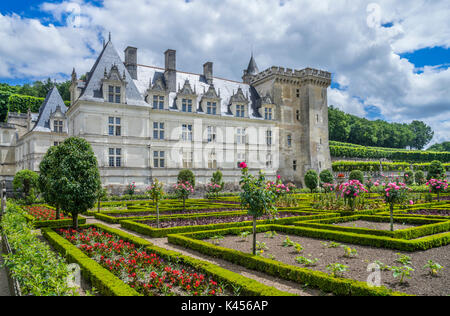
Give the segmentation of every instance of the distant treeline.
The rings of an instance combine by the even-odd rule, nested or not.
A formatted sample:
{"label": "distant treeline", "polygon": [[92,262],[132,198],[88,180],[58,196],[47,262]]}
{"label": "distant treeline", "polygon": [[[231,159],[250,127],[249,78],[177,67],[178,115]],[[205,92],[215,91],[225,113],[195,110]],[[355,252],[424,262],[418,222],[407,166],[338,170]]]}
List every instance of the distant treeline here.
{"label": "distant treeline", "polygon": [[[4,83],[0,83],[0,122],[4,122],[7,117],[8,111],[15,112],[26,113],[30,108],[32,112],[38,112],[48,92],[55,84],[50,78],[45,81],[35,81],[32,85],[28,84],[21,86],[12,86]],[[70,93],[69,89],[71,81],[67,81],[62,83],[56,83],[57,88],[63,99],[68,104],[70,100]]]}
{"label": "distant treeline", "polygon": [[434,135],[434,131],[422,121],[414,121],[410,124],[391,123],[381,120],[372,121],[367,119],[348,114],[332,106],[329,109],[329,122],[330,140],[339,142],[355,144],[366,146],[385,148],[396,148],[400,149],[409,147],[421,150],[431,141]]}

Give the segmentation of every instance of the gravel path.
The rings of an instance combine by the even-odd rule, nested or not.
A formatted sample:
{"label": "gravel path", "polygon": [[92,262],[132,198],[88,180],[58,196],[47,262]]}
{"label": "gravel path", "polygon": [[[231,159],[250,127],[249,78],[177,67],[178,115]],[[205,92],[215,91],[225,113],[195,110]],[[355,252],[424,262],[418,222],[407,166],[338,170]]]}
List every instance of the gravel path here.
{"label": "gravel path", "polygon": [[98,220],[93,217],[87,217],[87,224],[95,224],[99,223],[112,228],[119,229],[130,234],[144,239],[159,247],[170,250],[176,251],[184,255],[218,265],[223,268],[257,281],[263,284],[277,288],[279,290],[303,296],[314,296],[327,295],[319,290],[314,289],[304,288],[297,283],[284,280],[262,273],[248,269],[238,265],[217,258],[213,258],[192,250],[169,244],[166,238],[151,238],[123,228],[118,224],[109,224]]}
{"label": "gravel path", "polygon": [[[8,281],[6,271],[4,268],[0,268],[0,296],[11,296],[8,284]],[[1,246],[0,249],[0,267],[3,263],[3,260]],[[1,235],[0,237],[0,242],[1,240]]]}

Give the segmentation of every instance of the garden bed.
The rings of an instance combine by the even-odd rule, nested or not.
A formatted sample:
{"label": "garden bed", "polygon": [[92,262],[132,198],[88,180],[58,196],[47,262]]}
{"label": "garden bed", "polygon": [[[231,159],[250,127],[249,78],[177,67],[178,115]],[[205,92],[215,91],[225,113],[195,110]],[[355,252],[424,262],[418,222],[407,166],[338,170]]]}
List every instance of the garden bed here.
{"label": "garden bed", "polygon": [[[71,262],[77,262],[82,268],[83,272],[104,295],[179,295],[183,294],[192,295],[196,294],[216,295],[236,294],[232,289],[240,289],[240,295],[263,296],[291,295],[221,268],[215,265],[154,246],[150,242],[115,229],[98,224],[96,225],[87,225],[80,227],[81,231],[87,233],[83,235],[72,230],[61,230],[57,233],[51,229],[43,228],[44,235],[60,252],[65,254]],[[219,288],[223,290],[221,294]],[[79,244],[78,248],[75,244]]]}
{"label": "garden bed", "polygon": [[[237,222],[253,221],[253,216],[245,214],[241,214],[241,215],[223,216],[192,217],[190,218],[181,218],[165,219],[160,222],[160,229],[171,228],[183,226],[198,226],[218,224],[223,224]],[[280,212],[277,216],[278,219],[280,219],[298,216],[300,215],[298,213]],[[156,228],[156,220],[146,220],[141,223],[154,228]],[[260,220],[270,220],[274,217],[266,215],[258,218]],[[314,215],[309,213],[305,213],[304,216],[309,216]]]}
{"label": "garden bed", "polygon": [[[357,220],[355,221],[342,223],[338,223],[334,224],[333,225],[345,227],[358,228],[363,228],[375,230],[386,230],[386,231],[390,230],[390,223],[386,222],[374,222],[361,220]],[[394,223],[394,231],[405,229],[408,229],[417,227],[419,225],[409,225],[402,223]]]}
{"label": "garden bed", "polygon": [[[311,260],[318,259],[317,263],[306,268],[316,271],[328,273],[327,266],[331,264],[338,263],[348,266],[348,271],[343,273],[343,277],[359,281],[366,282],[370,272],[367,272],[368,264],[379,261],[389,266],[402,266],[396,260],[398,251],[362,246],[350,246],[357,251],[356,257],[344,257],[345,251],[342,246],[334,243],[334,247],[330,247],[331,243],[325,240],[315,239],[291,235],[287,236],[294,243],[300,244],[304,248],[299,254],[294,247],[282,247],[287,235],[279,234],[269,238],[263,232],[257,235],[258,242],[264,242],[267,248],[262,255],[267,258],[272,258],[283,263],[300,267],[306,266],[297,262],[296,258],[300,256]],[[381,271],[381,284],[395,291],[405,292],[410,294],[426,296],[450,296],[450,274],[447,270],[443,270],[438,277],[433,277],[423,268],[430,259],[450,269],[450,245],[446,246],[412,254],[408,254],[412,259],[411,267],[415,269],[411,274],[412,278],[407,280],[406,284],[400,284],[398,279],[394,279],[392,271]],[[218,246],[250,254],[252,247],[251,238],[244,239],[238,236],[225,236]],[[207,242],[217,243],[217,240],[208,239]]]}
{"label": "garden bed", "polygon": [[[163,210],[165,211],[160,211],[160,215],[163,216],[175,215],[194,214],[202,213],[203,214],[209,213],[232,212],[236,212],[243,211],[240,209],[230,209],[224,208],[222,209],[209,209],[187,210],[185,211],[181,210],[171,211]],[[156,210],[154,211],[133,212],[113,213],[104,213],[105,215],[117,218],[135,217],[156,216]]]}
{"label": "garden bed", "polygon": [[412,210],[407,212],[407,214],[419,215],[432,216],[450,216],[450,210],[438,209],[423,209],[421,210]]}
{"label": "garden bed", "polygon": [[[56,219],[56,212],[53,208],[43,205],[36,205],[34,206],[23,206],[23,210],[27,212],[26,217],[28,221],[32,222],[35,228],[50,227],[67,227],[73,225],[73,219],[65,215],[61,212],[60,215],[61,216],[59,220]],[[86,223],[86,219],[82,216],[78,216],[78,222],[80,225]]]}

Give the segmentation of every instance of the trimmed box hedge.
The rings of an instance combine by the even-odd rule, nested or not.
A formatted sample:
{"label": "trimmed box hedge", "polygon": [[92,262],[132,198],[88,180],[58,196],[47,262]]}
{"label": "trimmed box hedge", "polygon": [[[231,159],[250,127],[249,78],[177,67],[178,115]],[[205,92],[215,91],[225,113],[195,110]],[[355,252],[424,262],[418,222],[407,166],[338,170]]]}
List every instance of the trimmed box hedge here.
{"label": "trimmed box hedge", "polygon": [[390,237],[397,239],[404,239],[409,240],[421,237],[450,231],[450,221],[439,219],[430,219],[419,217],[394,217],[394,223],[416,224],[423,226],[399,230],[393,232],[388,230],[378,230],[365,228],[347,227],[335,225],[329,225],[332,224],[350,222],[359,220],[373,222],[379,222],[390,223],[390,217],[382,216],[372,216],[356,215],[358,216],[343,217],[294,223],[294,225],[320,229],[326,230],[339,231],[359,234]]}
{"label": "trimmed box hedge", "polygon": [[[281,291],[273,287],[270,287],[236,273],[229,271],[218,266],[204,261],[185,256],[179,253],[161,248],[154,245],[148,241],[116,229],[100,224],[85,225],[80,228],[93,227],[118,236],[123,240],[134,244],[139,247],[145,247],[148,252],[154,253],[167,260],[187,265],[202,273],[209,275],[219,281],[241,288],[241,294],[247,296],[293,296],[293,294]],[[104,295],[123,296],[134,296],[141,295],[86,255],[79,249],[50,228],[44,228],[43,233],[50,243],[55,245],[55,248],[62,253],[66,253],[68,257],[72,259],[82,267],[82,270],[95,287],[99,289]],[[79,262],[84,263],[83,267]]]}
{"label": "trimmed box hedge", "polygon": [[[336,295],[347,296],[408,296],[404,293],[396,292],[390,290],[385,287],[370,287],[367,283],[349,279],[337,278],[332,277],[323,272],[311,270],[290,265],[265,258],[259,256],[255,256],[235,250],[221,247],[198,239],[206,239],[218,234],[223,235],[236,235],[244,231],[251,230],[251,227],[240,227],[223,230],[207,231],[195,233],[168,235],[169,244],[170,243],[191,249],[207,255],[225,260],[253,270],[259,271],[280,278],[302,284],[308,284],[308,285]],[[280,231],[279,228],[284,226],[273,225],[257,226],[257,232],[276,231]]]}
{"label": "trimmed box hedge", "polygon": [[[161,228],[159,229],[151,227],[140,222],[147,220],[145,218],[140,220],[126,220],[120,221],[121,227],[153,238],[160,238],[165,237],[170,234],[176,234],[180,233],[222,229],[233,227],[239,227],[251,225],[252,221],[225,223],[205,225],[191,226],[183,226],[167,228]],[[340,215],[333,213],[320,213],[322,214],[315,213],[315,215],[296,216],[274,220],[257,220],[258,225],[265,224],[271,224],[275,223],[284,224],[288,224],[300,221],[305,221],[324,218],[336,217]],[[298,214],[305,213],[309,214],[312,212],[305,212],[297,211]]]}

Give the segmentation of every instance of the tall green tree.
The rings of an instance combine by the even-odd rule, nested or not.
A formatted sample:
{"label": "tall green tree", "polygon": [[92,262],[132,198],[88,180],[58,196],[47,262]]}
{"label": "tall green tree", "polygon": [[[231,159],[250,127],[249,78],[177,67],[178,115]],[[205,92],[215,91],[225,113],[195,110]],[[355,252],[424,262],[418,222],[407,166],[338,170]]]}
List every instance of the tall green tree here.
{"label": "tall green tree", "polygon": [[410,126],[411,131],[413,135],[413,139],[411,145],[411,147],[421,150],[431,141],[434,135],[434,133],[432,129],[423,122],[421,121],[413,121]]}
{"label": "tall green tree", "polygon": [[22,170],[17,172],[13,180],[13,189],[15,193],[23,198],[27,204],[32,204],[35,200],[38,189],[38,175],[36,172],[29,170]]}
{"label": "tall green tree", "polygon": [[70,214],[73,220],[73,227],[78,230],[78,215],[86,213],[88,209],[92,208],[97,200],[98,196],[98,192],[101,187],[100,177],[98,167],[98,163],[90,144],[85,139],[74,137],[70,137],[58,146],[54,147],[50,153],[51,158],[48,160],[54,163],[53,170],[49,176],[48,182],[53,183],[46,189],[50,189],[54,192],[49,193],[57,197],[55,203],[60,206],[63,211]]}

